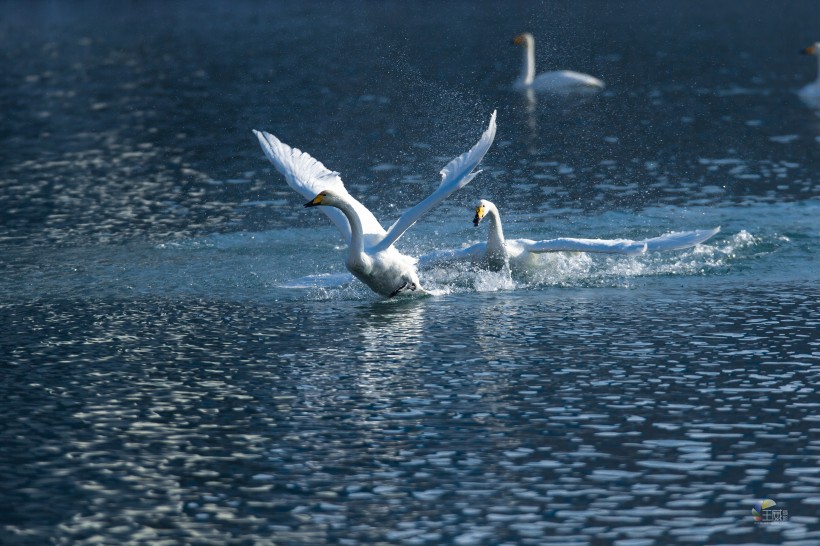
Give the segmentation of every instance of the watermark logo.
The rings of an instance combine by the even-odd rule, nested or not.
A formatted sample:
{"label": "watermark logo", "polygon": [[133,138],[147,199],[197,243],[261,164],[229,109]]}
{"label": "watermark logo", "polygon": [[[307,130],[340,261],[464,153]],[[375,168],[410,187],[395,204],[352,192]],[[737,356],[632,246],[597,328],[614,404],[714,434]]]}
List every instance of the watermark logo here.
{"label": "watermark logo", "polygon": [[754,506],[751,511],[755,521],[758,524],[766,524],[781,523],[788,520],[788,510],[778,509],[775,501],[770,499],[764,499],[757,502]]}

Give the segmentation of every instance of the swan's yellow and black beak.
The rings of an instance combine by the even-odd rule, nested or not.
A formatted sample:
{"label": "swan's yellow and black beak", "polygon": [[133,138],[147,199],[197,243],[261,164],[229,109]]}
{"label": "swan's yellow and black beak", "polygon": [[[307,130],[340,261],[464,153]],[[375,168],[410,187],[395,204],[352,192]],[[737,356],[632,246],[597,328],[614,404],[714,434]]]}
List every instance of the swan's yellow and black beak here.
{"label": "swan's yellow and black beak", "polygon": [[526,35],[522,34],[517,36],[512,40],[512,44],[515,45],[523,45],[525,42],[525,36]]}
{"label": "swan's yellow and black beak", "polygon": [[805,55],[815,55],[817,51],[817,48],[813,45],[805,48],[801,50],[801,53]]}
{"label": "swan's yellow and black beak", "polygon": [[321,205],[324,198],[326,194],[324,192],[320,192],[322,193],[317,194],[312,200],[304,204],[304,207],[312,207],[316,206]]}
{"label": "swan's yellow and black beak", "polygon": [[486,209],[484,205],[480,205],[475,209],[476,211],[473,221],[474,226],[477,227],[485,215],[486,213]]}

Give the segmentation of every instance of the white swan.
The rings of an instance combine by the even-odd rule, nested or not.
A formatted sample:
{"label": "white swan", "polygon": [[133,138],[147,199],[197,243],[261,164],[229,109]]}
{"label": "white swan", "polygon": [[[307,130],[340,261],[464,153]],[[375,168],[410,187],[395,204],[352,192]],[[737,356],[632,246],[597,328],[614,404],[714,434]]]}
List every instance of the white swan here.
{"label": "white swan", "polygon": [[815,43],[803,49],[801,52],[806,55],[811,55],[817,57],[818,61],[818,75],[816,80],[800,89],[798,93],[804,99],[810,102],[815,103],[820,102],[820,42],[815,42]]}
{"label": "white swan", "polygon": [[658,237],[636,241],[627,239],[601,239],[561,238],[537,241],[526,239],[505,239],[498,209],[491,201],[481,200],[475,210],[474,226],[478,226],[484,217],[488,218],[489,232],[487,241],[460,249],[438,250],[422,256],[419,260],[419,266],[430,267],[454,261],[468,261],[479,266],[495,271],[500,271],[510,264],[526,266],[533,261],[535,254],[541,253],[567,251],[634,255],[652,251],[668,251],[692,247],[707,240],[720,231],[720,227],[713,229],[671,233]]}
{"label": "white swan", "polygon": [[563,70],[546,72],[536,75],[535,68],[534,38],[529,32],[518,35],[512,42],[523,47],[523,60],[521,73],[518,79],[513,84],[514,88],[521,90],[531,90],[538,92],[569,93],[583,91],[597,91],[604,88],[604,82],[590,75],[568,70]]}
{"label": "white swan", "polygon": [[419,218],[455,191],[469,183],[480,171],[473,172],[492,144],[496,131],[496,112],[492,113],[488,127],[476,144],[467,152],[448,163],[440,172],[442,180],[438,188],[428,197],[404,213],[386,232],[372,213],[362,204],[348,193],[338,173],[331,171],[308,154],[284,144],[271,134],[254,130],[265,154],[294,190],[311,199],[304,207],[323,206],[323,210],[336,226],[350,247],[344,264],[351,273],[378,294],[390,298],[403,291],[425,292],[420,285],[416,270],[416,260],[399,252],[393,245]]}

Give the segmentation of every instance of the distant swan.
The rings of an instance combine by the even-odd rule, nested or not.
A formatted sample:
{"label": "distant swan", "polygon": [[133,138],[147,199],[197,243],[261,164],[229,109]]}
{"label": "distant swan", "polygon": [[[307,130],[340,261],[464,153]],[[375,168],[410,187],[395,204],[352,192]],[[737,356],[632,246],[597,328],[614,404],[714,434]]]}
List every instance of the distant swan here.
{"label": "distant swan", "polygon": [[425,293],[419,282],[414,258],[401,254],[393,245],[419,218],[454,192],[469,183],[479,173],[474,170],[490,148],[496,133],[496,113],[493,112],[487,129],[472,149],[451,161],[441,170],[442,182],[433,193],[415,206],[405,211],[386,232],[372,213],[362,204],[348,193],[338,173],[329,170],[321,163],[307,154],[285,144],[269,133],[254,130],[265,154],[294,190],[311,200],[304,207],[323,206],[323,211],[336,225],[349,247],[345,263],[348,270],[377,294],[387,297],[392,297],[402,292],[412,291]]}
{"label": "distant swan", "polygon": [[801,52],[806,55],[811,55],[818,58],[818,75],[815,81],[805,86],[799,90],[799,95],[806,100],[810,102],[816,103],[820,102],[820,42],[815,42],[815,43],[803,49]]}
{"label": "distant swan", "polygon": [[496,206],[488,200],[480,200],[475,210],[474,226],[478,227],[483,218],[488,217],[489,231],[487,242],[481,242],[465,248],[435,251],[423,256],[418,260],[421,267],[430,267],[447,263],[467,261],[493,271],[499,271],[510,265],[527,265],[539,253],[566,251],[634,255],[652,251],[665,251],[682,249],[694,246],[707,240],[720,231],[720,227],[714,229],[676,232],[646,240],[561,238],[537,241],[526,239],[505,239],[501,223],[500,214]]}
{"label": "distant swan", "polygon": [[521,73],[518,79],[513,84],[514,88],[521,90],[532,90],[536,92],[571,93],[581,91],[596,91],[604,88],[604,82],[599,79],[589,75],[567,70],[545,72],[535,76],[535,66],[534,39],[531,33],[524,33],[519,35],[513,40],[514,44],[522,46],[523,50],[523,60]]}

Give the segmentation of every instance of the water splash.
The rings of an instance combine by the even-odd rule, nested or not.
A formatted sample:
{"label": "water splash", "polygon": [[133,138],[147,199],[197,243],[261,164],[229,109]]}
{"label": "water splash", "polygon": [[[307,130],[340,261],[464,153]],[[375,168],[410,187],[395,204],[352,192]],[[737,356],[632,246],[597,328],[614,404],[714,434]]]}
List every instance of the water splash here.
{"label": "water splash", "polygon": [[[727,238],[679,251],[649,253],[637,256],[560,252],[535,255],[525,265],[517,264],[499,272],[490,271],[468,264],[441,265],[419,271],[422,284],[429,295],[438,296],[463,293],[475,293],[524,290],[539,290],[551,288],[594,287],[629,288],[638,279],[675,276],[682,277],[721,275],[750,258],[770,253],[778,246],[775,238],[754,236],[744,229]],[[296,278],[284,271],[274,274],[282,280],[272,284],[275,289],[288,292],[290,297],[319,301],[334,300],[354,300],[365,301],[379,299],[347,272],[313,273]],[[274,244],[274,238],[264,237],[266,244]],[[335,252],[343,252],[342,248],[335,248]],[[243,241],[235,241],[241,247]]]}

